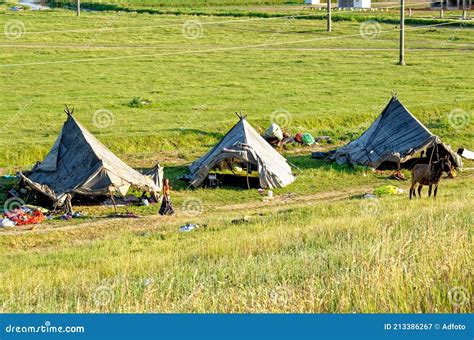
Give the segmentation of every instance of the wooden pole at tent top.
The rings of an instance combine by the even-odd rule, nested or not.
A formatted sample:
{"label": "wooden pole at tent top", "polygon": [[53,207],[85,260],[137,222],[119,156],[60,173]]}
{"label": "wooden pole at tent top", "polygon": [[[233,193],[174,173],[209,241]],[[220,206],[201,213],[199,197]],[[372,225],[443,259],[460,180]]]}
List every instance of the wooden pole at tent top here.
{"label": "wooden pole at tent top", "polygon": [[80,0],[76,0],[77,2],[77,16],[80,16],[81,9],[80,8],[81,5]]}
{"label": "wooden pole at tent top", "polygon": [[405,16],[404,18],[405,14],[404,12],[405,8],[405,0],[400,0],[400,37],[399,58],[399,65],[405,65],[405,52],[404,48],[405,38],[404,32],[405,28]]}

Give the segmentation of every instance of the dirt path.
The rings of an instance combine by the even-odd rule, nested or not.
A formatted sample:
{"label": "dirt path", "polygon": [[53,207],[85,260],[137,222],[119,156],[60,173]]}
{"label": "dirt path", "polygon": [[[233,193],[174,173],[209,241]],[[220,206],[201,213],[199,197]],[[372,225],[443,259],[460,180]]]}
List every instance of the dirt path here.
{"label": "dirt path", "polygon": [[36,226],[32,230],[30,225],[20,229],[0,231],[0,236],[15,236],[27,234],[41,234],[60,231],[63,232],[91,227],[116,227],[117,222],[122,222],[128,226],[156,225],[161,228],[165,226],[187,223],[190,219],[203,220],[209,219],[213,217],[224,217],[235,218],[240,216],[282,211],[298,207],[310,206],[333,201],[345,199],[371,191],[371,186],[362,186],[364,187],[351,188],[341,191],[331,191],[305,195],[301,195],[293,193],[279,195],[270,200],[265,198],[259,201],[219,206],[206,206],[202,214],[191,216],[182,213],[178,210],[176,216],[164,217],[156,215],[151,215],[136,219],[106,218],[69,225],[54,225]]}

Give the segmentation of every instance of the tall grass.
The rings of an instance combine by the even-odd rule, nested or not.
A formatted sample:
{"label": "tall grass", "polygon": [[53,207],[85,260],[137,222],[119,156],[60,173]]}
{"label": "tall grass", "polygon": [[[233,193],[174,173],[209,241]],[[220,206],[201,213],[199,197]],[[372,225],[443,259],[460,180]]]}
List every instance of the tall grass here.
{"label": "tall grass", "polygon": [[342,312],[346,313],[357,312],[472,312],[472,300],[454,302],[449,298],[454,288],[473,292],[472,261],[472,231],[473,215],[470,207],[473,197],[463,181],[445,183],[437,200],[427,199],[408,201],[406,197],[388,197],[378,200],[375,209],[371,200],[351,199],[334,203],[316,202],[310,207],[285,208],[257,214],[257,210],[239,212],[252,215],[249,224],[231,224],[232,213],[221,217],[209,211],[194,219],[209,225],[191,233],[181,234],[177,232],[180,219],[163,220],[156,218],[134,221],[109,221],[97,226],[62,232],[1,238],[0,244],[5,251],[0,255],[0,298],[3,312]]}

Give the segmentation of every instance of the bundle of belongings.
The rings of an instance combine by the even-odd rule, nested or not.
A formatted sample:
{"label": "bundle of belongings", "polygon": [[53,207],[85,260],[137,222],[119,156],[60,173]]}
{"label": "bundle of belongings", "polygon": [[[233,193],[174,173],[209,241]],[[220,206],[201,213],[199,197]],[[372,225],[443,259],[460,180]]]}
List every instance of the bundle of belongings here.
{"label": "bundle of belongings", "polygon": [[279,147],[288,143],[297,143],[308,146],[315,144],[315,143],[323,140],[329,143],[331,140],[329,136],[323,136],[315,138],[309,133],[305,133],[299,132],[293,137],[287,132],[281,129],[281,127],[274,123],[272,123],[262,136],[265,140],[273,146]]}
{"label": "bundle of belongings", "polygon": [[160,190],[160,178],[162,174],[162,168],[156,167],[151,171],[149,176],[136,171],[122,161],[88,131],[73,117],[73,113],[66,106],[67,119],[56,141],[43,161],[36,164],[31,171],[19,173],[21,184],[50,199],[53,203],[53,208],[64,208],[68,213],[72,213],[72,197],[76,195],[81,197],[106,196],[113,197],[116,193],[124,197],[131,187],[158,197]]}
{"label": "bundle of belongings", "polygon": [[267,129],[262,137],[270,144],[273,146],[277,146],[279,147],[283,145],[288,143],[293,142],[293,138],[291,138],[290,134],[282,130],[280,126],[274,123],[272,123],[268,129]]}
{"label": "bundle of belongings", "polygon": [[9,211],[5,211],[4,214],[5,218],[0,221],[0,227],[9,227],[40,223],[46,219],[46,217],[41,208],[30,206],[21,206],[21,207],[13,209]]}

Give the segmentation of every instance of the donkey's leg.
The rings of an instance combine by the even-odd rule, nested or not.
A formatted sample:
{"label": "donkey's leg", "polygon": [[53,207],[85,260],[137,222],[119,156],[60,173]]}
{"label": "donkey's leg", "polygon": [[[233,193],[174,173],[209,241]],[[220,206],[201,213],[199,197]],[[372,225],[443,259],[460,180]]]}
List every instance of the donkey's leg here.
{"label": "donkey's leg", "polygon": [[420,184],[418,187],[418,195],[421,199],[421,192],[423,185]]}
{"label": "donkey's leg", "polygon": [[416,182],[412,182],[410,189],[409,198],[412,199],[412,194],[415,194],[416,197],[415,190],[415,188]]}
{"label": "donkey's leg", "polygon": [[438,184],[435,185],[434,193],[434,197],[436,197],[437,194]]}
{"label": "donkey's leg", "polygon": [[430,184],[429,186],[428,197],[432,196],[431,195],[432,189],[432,185]]}

